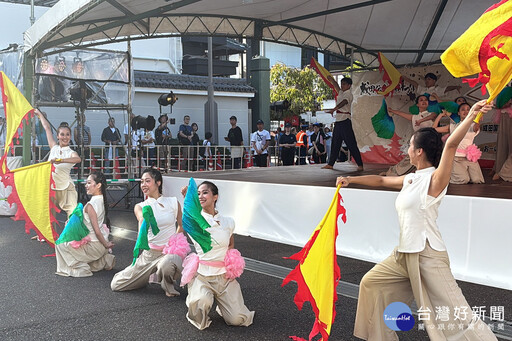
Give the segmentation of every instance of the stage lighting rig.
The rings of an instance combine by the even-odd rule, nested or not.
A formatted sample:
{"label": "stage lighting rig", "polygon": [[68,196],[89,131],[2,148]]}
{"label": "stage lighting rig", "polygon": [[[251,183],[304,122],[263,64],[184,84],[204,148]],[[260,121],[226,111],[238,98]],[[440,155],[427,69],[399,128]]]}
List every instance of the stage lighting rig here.
{"label": "stage lighting rig", "polygon": [[162,114],[162,110],[161,107],[164,106],[171,106],[170,113],[172,113],[172,107],[176,102],[178,99],[178,97],[172,91],[167,94],[163,94],[159,96],[158,101],[158,102],[160,106],[160,114]]}

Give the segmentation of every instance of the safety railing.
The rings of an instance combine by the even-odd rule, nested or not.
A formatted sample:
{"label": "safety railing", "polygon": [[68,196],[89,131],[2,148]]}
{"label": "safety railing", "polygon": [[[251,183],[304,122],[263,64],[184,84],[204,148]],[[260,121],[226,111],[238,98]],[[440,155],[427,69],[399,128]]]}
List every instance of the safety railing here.
{"label": "safety railing", "polygon": [[[70,146],[82,157],[82,163],[74,166],[71,172],[72,177],[81,179],[93,171],[101,171],[111,178],[116,179],[123,179],[138,178],[144,169],[148,167],[155,167],[163,173],[180,172],[233,170],[247,168],[255,166],[254,152],[250,146],[231,147],[227,146],[208,146],[160,145],[153,147],[138,147],[130,149],[125,145],[115,145],[111,146],[99,145],[93,145],[82,148],[78,146]],[[271,145],[268,149],[267,166],[282,166],[281,147]],[[37,146],[32,148],[32,158],[35,163],[48,160],[50,146]],[[296,147],[295,151],[294,164],[300,165],[312,163],[311,156],[306,154],[308,149]],[[12,156],[22,156],[22,145],[15,145],[11,151]]]}

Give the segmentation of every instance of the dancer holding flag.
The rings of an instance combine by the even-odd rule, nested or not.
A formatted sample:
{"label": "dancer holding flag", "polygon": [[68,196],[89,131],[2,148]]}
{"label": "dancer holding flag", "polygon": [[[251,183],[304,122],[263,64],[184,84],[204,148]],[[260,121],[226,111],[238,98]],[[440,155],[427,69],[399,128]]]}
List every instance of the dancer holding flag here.
{"label": "dancer holding flag", "polygon": [[77,153],[70,148],[71,130],[69,126],[59,126],[57,130],[57,135],[58,143],[54,139],[50,125],[46,118],[39,110],[35,109],[35,113],[40,120],[45,131],[50,148],[49,161],[54,164],[55,168],[53,175],[56,205],[66,212],[68,217],[70,216],[77,205],[78,195],[70,174],[72,167],[76,164],[81,162],[81,159]]}
{"label": "dancer holding flag", "polygon": [[196,327],[201,330],[210,326],[211,320],[208,315],[215,299],[217,306],[217,311],[223,318],[228,325],[239,326],[248,326],[252,324],[255,311],[250,311],[245,305],[240,286],[235,278],[241,275],[245,263],[239,252],[234,247],[234,241],[233,234],[235,226],[234,220],[230,217],[222,216],[216,209],[216,203],[219,195],[217,185],[205,180],[197,189],[194,179],[190,179],[189,186],[182,189],[182,193],[185,197],[183,224],[185,230],[192,239],[197,253],[190,254],[185,260],[182,281],[182,285],[188,284],[188,294],[186,302],[188,308],[187,319]]}
{"label": "dancer holding flag", "polygon": [[437,328],[434,318],[424,320],[425,327],[431,340],[472,340],[477,341],[496,340],[495,336],[477,315],[458,318],[453,312],[458,309],[471,312],[471,308],[464,297],[451,272],[446,248],[436,223],[439,205],[447,190],[457,147],[469,129],[478,112],[486,113],[493,108],[484,99],[472,107],[467,117],[453,132],[447,140],[444,148],[439,134],[432,128],[423,128],[414,133],[411,139],[408,153],[412,164],[417,168],[417,172],[398,177],[383,177],[374,175],[355,177],[338,177],[337,184],[346,187],[353,183],[374,187],[384,187],[401,190],[395,204],[399,218],[400,230],[399,244],[388,258],[375,266],[361,279],[354,333],[355,336],[367,340],[398,340],[396,333],[386,326],[383,316],[385,308],[393,302],[402,302],[410,305],[414,298],[420,310],[435,312],[437,307],[447,307],[450,312],[449,320],[442,323],[453,323],[461,328]]}
{"label": "dancer holding flag", "polygon": [[[107,239],[110,232],[110,221],[107,216],[108,212],[108,206],[106,194],[106,178],[104,174],[100,172],[93,172],[87,179],[85,186],[88,194],[92,196],[90,200],[83,209],[83,212],[77,207],[70,218],[66,227],[57,241],[55,251],[56,251],[57,269],[56,274],[61,276],[82,277],[92,276],[92,272],[104,270],[111,271],[115,263],[115,256],[108,252],[115,245]],[[72,230],[84,228],[85,236],[77,235]],[[73,215],[76,215],[78,219],[73,219]]]}
{"label": "dancer holding flag", "polygon": [[135,246],[133,263],[115,275],[111,283],[111,290],[116,291],[124,291],[136,289],[146,286],[152,274],[156,272],[157,280],[168,297],[178,296],[180,293],[175,289],[174,284],[181,274],[183,259],[190,250],[186,237],[182,234],[181,207],[176,197],[162,197],[162,175],[157,169],[147,168],[141,176],[141,189],[147,199],[135,206],[134,211],[139,227],[139,235]]}

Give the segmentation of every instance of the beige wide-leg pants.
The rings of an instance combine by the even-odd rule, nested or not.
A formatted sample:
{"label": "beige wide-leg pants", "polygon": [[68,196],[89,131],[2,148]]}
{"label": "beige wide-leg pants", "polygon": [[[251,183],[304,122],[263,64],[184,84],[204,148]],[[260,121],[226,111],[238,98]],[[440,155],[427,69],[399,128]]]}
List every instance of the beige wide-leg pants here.
{"label": "beige wide-leg pants", "polygon": [[208,315],[215,299],[218,307],[217,310],[228,325],[239,326],[248,326],[252,324],[254,315],[254,311],[249,311],[244,302],[239,283],[234,279],[226,279],[224,274],[215,276],[204,276],[197,274],[195,278],[188,283],[188,295],[186,299],[186,303],[188,308],[187,319],[196,327],[201,330],[209,327],[211,320]]}
{"label": "beige wide-leg pants", "polygon": [[455,156],[451,175],[450,179],[450,183],[455,184],[466,184],[470,182],[476,184],[485,183],[483,175],[480,166],[478,162],[473,162],[469,161],[466,157]]}
{"label": "beige wide-leg pants", "polygon": [[504,180],[510,182],[512,182],[512,153],[507,159],[501,168],[498,174]]}
{"label": "beige wide-leg pants", "polygon": [[59,208],[67,213],[67,217],[69,218],[75,208],[76,208],[78,199],[78,195],[74,185],[70,183],[67,188],[63,190],[55,190],[55,203]]}
{"label": "beige wide-leg pants", "polygon": [[[354,335],[362,339],[375,341],[398,340],[397,333],[386,326],[383,317],[384,310],[391,302],[402,302],[410,306],[414,297],[419,309],[423,311],[430,309],[430,318],[419,322],[424,323],[430,339],[434,341],[441,340],[447,340],[484,341],[497,339],[484,322],[477,318],[472,318],[471,308],[466,301],[451,272],[447,252],[434,251],[427,242],[425,249],[418,253],[400,253],[395,250],[387,259],[376,265],[361,280],[354,331]],[[436,321],[436,307],[448,307],[450,313],[447,321]],[[455,308],[469,312],[466,319],[456,319]],[[445,327],[453,323],[456,327],[452,329]],[[438,328],[440,323],[444,324],[445,328]]]}
{"label": "beige wide-leg pants", "polygon": [[160,251],[151,249],[152,250],[144,250],[141,255],[137,258],[136,263],[132,266],[131,264],[123,270],[115,274],[111,284],[112,291],[125,291],[132,290],[144,287],[148,284],[149,278],[152,274],[156,272],[162,288],[168,295],[181,295],[175,288],[174,285],[181,275],[182,268],[182,260],[180,256],[172,254],[164,254]]}
{"label": "beige wide-leg pants", "polygon": [[57,269],[56,274],[61,276],[82,277],[92,276],[92,272],[96,272],[106,269],[111,269],[114,263],[115,257],[114,255],[108,253],[108,250],[98,241],[92,241],[76,249],[70,246],[69,243],[63,243],[55,246],[57,265]]}

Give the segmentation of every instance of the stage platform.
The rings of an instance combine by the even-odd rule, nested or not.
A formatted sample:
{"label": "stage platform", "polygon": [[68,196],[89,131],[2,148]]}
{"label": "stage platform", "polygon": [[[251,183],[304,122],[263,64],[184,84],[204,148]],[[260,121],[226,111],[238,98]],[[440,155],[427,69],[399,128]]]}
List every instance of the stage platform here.
{"label": "stage platform", "polygon": [[[242,181],[276,184],[303,185],[329,187],[335,187],[336,177],[344,175],[356,176],[359,175],[376,175],[387,170],[390,166],[379,164],[365,164],[365,170],[362,172],[357,172],[357,165],[350,163],[336,163],[333,170],[320,169],[323,165],[313,165],[259,168],[255,167],[241,170],[231,170],[207,172],[174,172],[166,175],[177,177],[195,177],[207,179]],[[508,199],[512,199],[512,182],[506,182],[502,180],[494,181],[493,182],[490,169],[482,169],[486,184],[449,185],[447,194],[450,195]],[[350,188],[356,188],[365,189],[365,186],[351,185]],[[383,188],[380,190],[388,190]]]}
{"label": "stage platform", "polygon": [[[235,219],[237,234],[302,247],[326,212],[335,194],[336,176],[377,174],[387,169],[386,165],[365,165],[364,172],[358,172],[355,165],[347,163],[338,163],[333,170],[321,169],[322,165],[258,168],[238,170],[209,172],[178,172],[164,175],[164,195],[181,197],[180,189],[187,184],[190,177],[194,177],[198,183],[204,180],[212,180],[219,188],[218,208],[220,212]],[[452,271],[457,279],[474,283],[512,290],[512,268],[509,263],[512,258],[510,243],[512,239],[512,183],[490,180],[489,170],[484,170],[487,183],[476,185],[450,185],[446,196],[440,206],[438,224],[449,253]],[[347,224],[339,223],[339,235],[336,245],[338,255],[376,263],[387,257],[398,243],[399,235],[398,219],[394,205],[398,191],[351,186],[340,190],[347,213]]]}

